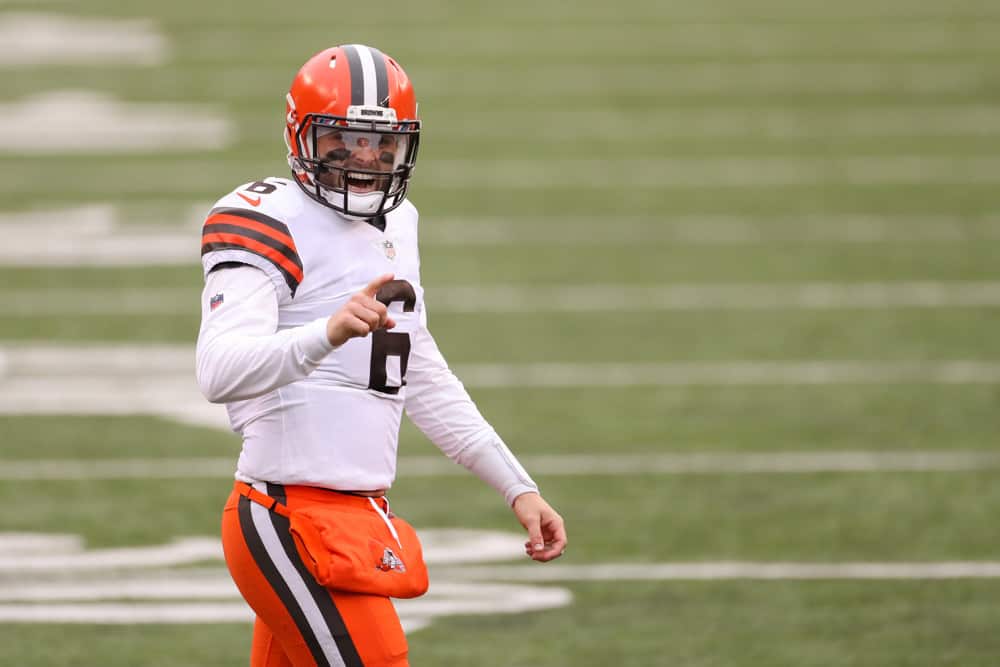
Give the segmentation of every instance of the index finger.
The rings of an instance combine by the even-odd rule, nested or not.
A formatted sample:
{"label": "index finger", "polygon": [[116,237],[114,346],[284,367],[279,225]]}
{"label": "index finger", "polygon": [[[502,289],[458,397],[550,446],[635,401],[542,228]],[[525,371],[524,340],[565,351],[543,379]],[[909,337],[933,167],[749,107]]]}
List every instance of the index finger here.
{"label": "index finger", "polygon": [[394,274],[388,273],[389,274],[383,274],[372,281],[361,291],[371,297],[375,298],[380,288],[394,279]]}

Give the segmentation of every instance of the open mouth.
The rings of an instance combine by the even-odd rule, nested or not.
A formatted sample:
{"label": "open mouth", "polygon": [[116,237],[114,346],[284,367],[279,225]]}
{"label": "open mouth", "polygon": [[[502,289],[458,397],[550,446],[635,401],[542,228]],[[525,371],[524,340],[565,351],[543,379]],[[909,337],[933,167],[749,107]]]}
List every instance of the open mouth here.
{"label": "open mouth", "polygon": [[355,172],[348,172],[346,180],[348,188],[351,192],[364,193],[376,190],[376,176],[369,174],[363,174]]}

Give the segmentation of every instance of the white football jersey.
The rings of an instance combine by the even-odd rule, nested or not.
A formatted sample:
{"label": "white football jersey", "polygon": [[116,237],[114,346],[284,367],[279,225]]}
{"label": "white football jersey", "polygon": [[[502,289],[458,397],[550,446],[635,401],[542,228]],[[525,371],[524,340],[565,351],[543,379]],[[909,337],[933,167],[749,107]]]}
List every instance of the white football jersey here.
{"label": "white football jersey", "polygon": [[[307,197],[293,181],[279,177],[245,184],[219,200],[206,218],[202,238],[202,264],[209,284],[203,303],[203,321],[199,341],[199,383],[226,387],[207,391],[226,403],[233,429],[244,437],[236,476],[242,480],[311,485],[344,490],[388,489],[395,476],[398,435],[403,410],[449,456],[479,474],[508,498],[537,488],[480,414],[444,361],[426,327],[426,315],[417,244],[417,209],[408,201],[386,215],[384,231],[367,222],[347,219]],[[228,270],[212,270],[231,263],[255,267],[266,275],[274,289],[269,308],[278,308],[274,335],[226,338],[213,331],[213,320],[244,316],[238,309],[256,309],[250,296],[241,296],[239,286],[213,280]],[[386,304],[396,327],[353,339],[334,350],[325,337],[325,320],[374,279],[391,272],[395,279],[380,289],[377,298]],[[257,271],[245,268],[230,273],[246,283],[256,280],[268,287]]]}

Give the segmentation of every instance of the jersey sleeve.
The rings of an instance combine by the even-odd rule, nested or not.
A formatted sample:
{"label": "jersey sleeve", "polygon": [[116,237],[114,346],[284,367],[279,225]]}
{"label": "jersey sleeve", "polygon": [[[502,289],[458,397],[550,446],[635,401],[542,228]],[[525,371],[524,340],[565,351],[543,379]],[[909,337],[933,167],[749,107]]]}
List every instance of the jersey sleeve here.
{"label": "jersey sleeve", "polygon": [[278,309],[277,295],[269,278],[252,266],[241,266],[213,272],[207,278],[202,300],[202,321],[196,349],[197,380],[203,393],[211,402],[222,403],[253,398],[308,376],[333,349],[326,335],[327,317],[319,318],[305,325],[277,331]]}
{"label": "jersey sleeve", "polygon": [[287,225],[279,219],[258,211],[232,206],[217,206],[210,211],[203,226],[201,251],[203,268],[206,276],[219,264],[229,262],[238,262],[256,267],[264,271],[273,282],[279,295],[293,297],[303,278],[303,265],[294,241]]}
{"label": "jersey sleeve", "polygon": [[500,493],[510,506],[520,494],[539,490],[536,484],[501,438],[481,414],[462,384],[450,369],[427,328],[424,312],[421,325],[412,337],[407,375],[406,412],[411,421],[449,458],[467,469]]}

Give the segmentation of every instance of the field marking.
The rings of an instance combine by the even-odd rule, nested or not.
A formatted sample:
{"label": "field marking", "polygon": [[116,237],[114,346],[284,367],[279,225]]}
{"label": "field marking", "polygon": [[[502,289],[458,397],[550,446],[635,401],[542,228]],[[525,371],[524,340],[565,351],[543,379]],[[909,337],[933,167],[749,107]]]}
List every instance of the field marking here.
{"label": "field marking", "polygon": [[[224,408],[204,401],[195,381],[193,345],[96,344],[72,346],[0,344],[0,414],[156,415],[191,424],[230,429]],[[971,360],[927,361],[850,360],[846,361],[755,361],[693,362],[455,364],[454,371],[471,388],[592,388],[723,386],[768,387],[886,384],[1000,384],[1000,362]]]}
{"label": "field marking", "polygon": [[[114,154],[151,151],[218,150],[227,147],[234,137],[234,127],[226,117],[213,109],[198,105],[154,103],[122,102],[102,93],[86,91],[56,91],[36,95],[17,101],[0,104],[0,154],[19,155],[63,155],[76,153]],[[39,125],[47,129],[42,133],[25,132],[24,128]],[[74,123],[65,123],[66,109],[73,109]]]}
{"label": "field marking", "polygon": [[[955,451],[914,451],[738,452],[656,453],[523,455],[520,460],[535,474],[546,476],[604,476],[730,474],[790,474],[929,471],[933,472],[970,471],[1000,467],[1000,451],[959,450]],[[136,459],[0,459],[0,481],[65,481],[80,480],[232,478],[235,468],[235,457],[196,457],[192,458]],[[406,478],[417,477],[462,476],[468,474],[464,468],[441,456],[403,456],[398,459],[399,475]]]}
{"label": "field marking", "polygon": [[[874,359],[825,361],[766,361],[740,360],[726,361],[622,362],[462,363],[454,364],[455,373],[472,387],[559,387],[733,385],[811,385],[868,383],[991,384],[1000,382],[1000,360],[966,360],[895,361]],[[53,389],[62,386],[66,397],[80,391],[80,398],[105,390],[136,391],[150,397],[162,397],[161,389],[172,391],[184,385],[194,388],[194,345],[117,343],[84,343],[80,345],[0,343],[0,394],[6,402],[16,398],[17,388],[33,394],[38,388]],[[16,401],[28,406],[34,398]]]}
{"label": "field marking", "polygon": [[[0,68],[21,68],[42,65],[58,65],[76,67],[107,64],[117,66],[156,66],[165,64],[169,53],[169,46],[166,38],[152,21],[144,19],[102,19],[47,13],[4,11],[0,16]],[[79,129],[84,126],[74,121],[73,126]],[[33,133],[36,139],[43,133]]]}
{"label": "field marking", "polygon": [[[204,537],[180,538],[166,545],[112,548],[90,551],[81,551],[82,543],[64,545],[71,547],[68,551],[55,550],[45,553],[35,553],[28,557],[0,560],[0,574],[43,572],[88,572],[106,570],[165,567],[222,559],[221,545],[217,539]],[[59,546],[54,541],[50,546]]]}
{"label": "field marking", "polygon": [[[0,546],[9,541],[20,547],[19,557],[0,561],[0,621],[8,623],[84,623],[119,624],[217,622],[248,622],[253,617],[224,567],[214,565],[189,568],[182,566],[223,560],[219,538],[192,537],[166,544],[86,551],[78,535],[0,534]],[[547,565],[469,564],[486,560],[511,561],[521,558],[522,534],[448,529],[446,540],[438,545],[435,530],[420,531],[434,583],[426,596],[395,602],[407,633],[426,627],[439,615],[519,613],[571,605],[574,595],[567,589],[536,584],[597,581],[844,580],[940,580],[1000,577],[1000,562],[983,561],[814,563],[733,561],[571,564],[561,562]],[[447,553],[457,544],[464,545],[469,558],[453,557],[443,564],[435,556]],[[200,544],[179,559],[177,547],[184,544]],[[492,547],[484,551],[477,548],[484,538]],[[32,543],[37,552],[23,550]]]}
{"label": "field marking", "polygon": [[[165,544],[86,550],[83,540],[77,535],[65,534],[19,533],[0,532],[0,545],[4,554],[15,553],[25,558],[0,560],[0,575],[14,578],[31,573],[60,576],[110,570],[118,572],[196,564],[205,561],[220,561],[224,558],[218,538],[198,537],[179,538]],[[496,531],[448,528],[420,530],[425,560],[441,565],[477,563],[518,558],[522,552],[523,537]]]}
{"label": "field marking", "polygon": [[[428,290],[430,308],[433,313],[515,313],[560,312],[568,313],[733,310],[870,309],[1000,307],[1000,282],[921,281],[882,283],[713,284],[602,284],[565,286],[549,285],[524,286],[510,285],[438,286]],[[178,315],[199,316],[200,288],[67,288],[0,288],[0,313],[4,317],[74,316]]]}
{"label": "field marking", "polygon": [[[222,545],[217,537],[189,537],[165,544],[86,551],[77,535],[0,533],[0,552],[8,542],[16,547],[18,557],[0,561],[0,621],[30,623],[104,623],[113,624],[219,622],[245,622],[253,617],[224,566],[193,568],[183,566],[223,561]],[[487,580],[452,580],[441,574],[428,594],[418,599],[395,602],[408,633],[427,626],[438,616],[451,615],[515,613],[566,606],[573,601],[568,589],[491,582]],[[426,529],[419,531],[427,563],[440,566],[523,559],[522,535],[495,531],[452,529]]]}
{"label": "field marking", "polygon": [[[598,246],[647,245],[653,243],[687,244],[758,245],[774,243],[944,243],[1000,240],[1000,212],[968,216],[889,215],[868,214],[776,216],[770,217],[678,214],[658,218],[569,216],[540,218],[441,218],[424,220],[421,227],[421,245],[450,247],[548,245]],[[138,223],[133,208],[102,203],[15,212],[0,212],[0,234],[7,242],[0,246],[0,266],[147,266],[151,264],[187,266],[197,264],[196,242],[202,220],[212,204],[193,202],[186,205],[150,205]],[[40,235],[46,238],[45,244],[36,243]]]}
{"label": "field marking", "polygon": [[[216,590],[230,587],[233,602],[193,600],[181,603],[137,601],[130,603],[96,602],[91,599],[81,600],[79,604],[30,601],[26,604],[0,604],[0,622],[13,623],[151,624],[253,622],[253,612],[241,599],[227,572],[223,570],[218,573]],[[435,581],[430,591],[420,598],[393,601],[405,631],[411,633],[428,626],[438,616],[512,614],[569,606],[573,599],[571,592],[562,588],[468,582]]]}

